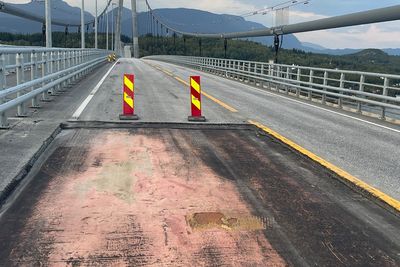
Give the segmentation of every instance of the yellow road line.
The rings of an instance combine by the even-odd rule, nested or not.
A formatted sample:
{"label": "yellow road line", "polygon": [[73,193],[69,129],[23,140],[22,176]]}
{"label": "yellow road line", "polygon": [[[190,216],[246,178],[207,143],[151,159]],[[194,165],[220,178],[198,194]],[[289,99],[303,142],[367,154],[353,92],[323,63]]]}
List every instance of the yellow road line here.
{"label": "yellow road line", "polygon": [[344,180],[353,184],[357,187],[367,192],[376,198],[380,200],[393,208],[398,211],[400,211],[400,201],[397,200],[387,195],[379,190],[357,178],[353,176],[347,172],[327,161],[304,148],[283,136],[271,129],[260,123],[250,120],[249,119],[249,123],[256,126],[272,136],[306,156],[317,162],[335,173],[340,176]]}
{"label": "yellow road line", "polygon": [[225,103],[212,96],[207,93],[203,91],[202,90],[202,95],[206,96],[208,98],[216,103],[220,105],[226,109],[234,113],[237,113],[238,111],[232,107]]}
{"label": "yellow road line", "polygon": [[172,77],[173,77],[173,73],[168,71],[169,70],[166,70],[162,69],[163,72]]}
{"label": "yellow road line", "polygon": [[[228,110],[234,113],[236,113],[239,111],[234,108],[230,106],[222,101],[214,97],[203,91],[202,90],[202,95],[203,95],[211,100],[216,103]],[[190,85],[189,83],[176,76],[174,78],[178,81],[185,85],[189,87]]]}
{"label": "yellow road line", "polygon": [[[239,111],[234,108],[230,106],[222,101],[214,97],[203,91],[202,90],[202,95],[203,95],[211,100],[216,103],[228,110],[234,113],[236,113]],[[173,75],[172,72],[169,71],[165,69],[159,67],[159,66],[148,63],[146,63],[153,67],[157,69],[174,78],[181,83],[189,87],[190,87],[190,84],[179,77]]]}
{"label": "yellow road line", "polygon": [[174,78],[185,85],[187,85],[189,88],[190,84],[189,83],[185,81],[178,77],[174,77]]}

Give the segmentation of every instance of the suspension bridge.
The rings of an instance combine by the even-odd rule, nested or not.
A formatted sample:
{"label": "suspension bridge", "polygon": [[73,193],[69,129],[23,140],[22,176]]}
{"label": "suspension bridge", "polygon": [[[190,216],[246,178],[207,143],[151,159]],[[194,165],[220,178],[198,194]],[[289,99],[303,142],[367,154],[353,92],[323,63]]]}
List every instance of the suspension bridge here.
{"label": "suspension bridge", "polygon": [[[243,32],[200,33],[183,31],[167,22],[145,1],[145,35],[154,37],[153,46],[163,46],[156,36],[185,41],[187,37],[198,40],[199,56],[175,55],[157,55],[141,57],[137,17],[137,2],[132,0],[132,44],[121,41],[122,0],[114,7],[112,1],[103,1],[101,10],[96,4],[94,20],[86,16],[83,0],[79,20],[62,20],[52,15],[57,12],[48,0],[35,3],[43,8],[45,16],[30,13],[19,6],[0,1],[0,11],[43,23],[44,47],[0,46],[0,266],[7,266],[367,266],[400,266],[400,164],[400,100],[399,75],[279,64],[279,50],[282,36],[288,34],[400,20],[400,5],[295,24],[282,25]],[[224,40],[224,50],[228,49],[229,39],[274,35],[276,59],[270,62],[245,61],[232,58],[201,57],[202,39],[211,38]],[[80,31],[80,48],[52,47],[52,29],[54,25]],[[92,48],[87,48],[89,27],[96,38]]]}

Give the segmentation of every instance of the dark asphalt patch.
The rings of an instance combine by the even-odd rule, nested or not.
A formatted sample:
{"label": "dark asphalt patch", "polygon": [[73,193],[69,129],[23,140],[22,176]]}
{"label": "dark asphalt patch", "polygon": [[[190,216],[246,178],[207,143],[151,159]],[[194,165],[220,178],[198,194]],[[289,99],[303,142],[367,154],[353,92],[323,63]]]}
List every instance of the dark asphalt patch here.
{"label": "dark asphalt patch", "polygon": [[[273,224],[260,231],[279,254],[289,265],[356,266],[398,266],[400,262],[400,219],[368,200],[333,178],[331,173],[311,160],[300,155],[268,136],[260,135],[255,128],[244,125],[220,125],[154,124],[150,125],[136,124],[118,124],[121,129],[112,131],[116,134],[127,131],[132,136],[142,135],[163,143],[169,152],[181,155],[188,169],[175,170],[179,173],[196,173],[196,166],[203,164],[229,183],[234,183],[241,198],[250,208],[254,218],[268,218]],[[44,203],[41,197],[46,190],[63,190],[64,177],[86,172],[89,168],[102,169],[107,155],[97,154],[87,165],[85,161],[90,149],[89,138],[94,141],[107,127],[112,128],[112,124],[90,123],[79,123],[86,129],[81,129],[75,124],[66,124],[62,127],[74,133],[69,145],[60,144],[43,164],[36,176],[10,208],[0,219],[0,265],[25,264],[47,264],[56,240],[59,223],[70,218],[55,216],[50,222],[37,221],[33,224],[30,218],[34,217],[38,202]],[[141,213],[127,215],[124,223],[103,234],[108,237],[106,244],[99,252],[84,256],[72,256],[62,259],[64,263],[75,265],[99,265],[120,263],[122,259],[129,266],[143,266],[153,263],[156,258],[153,248],[158,241],[168,247],[180,233],[170,231],[168,224],[160,224],[164,240],[152,240],[143,229],[138,219]],[[229,259],[239,250],[245,258],[245,243],[239,244],[236,250],[215,245],[212,234],[208,243],[192,255],[193,261],[201,265],[229,266]],[[237,216],[227,215],[227,211],[214,209],[191,213],[187,222],[191,228],[213,225],[230,232],[241,219]],[[192,190],[189,185],[179,184],[179,189]],[[260,244],[260,249],[268,258],[268,251]],[[221,193],[220,197],[226,204],[230,202]],[[51,181],[54,187],[48,188]],[[55,184],[53,179],[60,179]]]}

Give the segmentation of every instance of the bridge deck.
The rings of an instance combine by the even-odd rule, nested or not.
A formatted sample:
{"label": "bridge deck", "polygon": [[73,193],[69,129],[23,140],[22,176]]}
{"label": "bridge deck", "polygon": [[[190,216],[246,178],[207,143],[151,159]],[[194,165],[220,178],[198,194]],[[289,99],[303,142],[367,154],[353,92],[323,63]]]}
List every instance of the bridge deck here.
{"label": "bridge deck", "polygon": [[400,261],[400,220],[343,185],[324,169],[312,161],[301,156],[250,126],[185,126],[173,124],[129,129],[87,129],[83,128],[64,130],[45,154],[32,173],[29,183],[0,219],[0,265],[101,265],[210,266],[270,266],[299,265],[396,266]]}
{"label": "bridge deck", "polygon": [[[170,266],[207,265],[219,266],[230,265],[349,265],[399,266],[400,223],[399,219],[341,183],[322,167],[244,123],[250,119],[267,125],[309,150],[394,197],[398,199],[398,128],[347,115],[270,93],[218,77],[160,62],[137,60],[122,60],[111,72],[80,116],[76,128],[62,131],[33,169],[18,192],[9,199],[0,220],[0,265],[30,265],[34,262],[40,265],[98,265],[113,264]],[[38,149],[41,144],[59,124],[69,118],[107,70],[103,67],[63,93],[32,117],[18,120],[11,130],[1,134],[0,140],[4,153],[0,153],[1,190]],[[140,124],[142,128],[119,129],[118,119],[121,109],[122,73],[134,73],[136,77],[136,110],[142,122],[163,122],[157,125]],[[202,73],[203,89],[209,96],[203,98],[204,113],[209,122],[202,128],[186,124],[189,108],[188,75]],[[111,129],[90,129],[85,126],[106,127]],[[87,121],[108,121],[112,124],[92,123]]]}

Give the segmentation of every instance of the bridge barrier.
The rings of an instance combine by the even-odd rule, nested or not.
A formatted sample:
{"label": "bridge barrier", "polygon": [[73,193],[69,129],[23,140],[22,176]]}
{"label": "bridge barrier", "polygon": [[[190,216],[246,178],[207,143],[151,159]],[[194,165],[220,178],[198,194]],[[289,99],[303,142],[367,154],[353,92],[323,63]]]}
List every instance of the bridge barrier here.
{"label": "bridge barrier", "polygon": [[381,119],[386,120],[388,112],[396,119],[400,119],[400,98],[395,96],[400,95],[400,75],[364,72],[333,69],[315,68],[302,66],[267,63],[226,59],[199,57],[177,56],[151,56],[146,58],[182,65],[221,76],[248,84],[311,101],[317,101],[322,104],[336,107],[341,109],[345,107],[359,113],[366,112],[372,113]]}
{"label": "bridge barrier", "polygon": [[0,128],[7,128],[8,126],[6,111],[11,109],[17,107],[17,116],[21,117],[26,116],[25,106],[27,101],[31,100],[31,107],[35,108],[39,107],[39,95],[42,101],[48,101],[48,94],[55,95],[56,91],[64,87],[90,72],[95,67],[99,64],[106,61],[107,51],[103,50],[89,49],[72,49],[52,48],[30,47],[16,47],[9,46],[5,47],[0,47]]}

